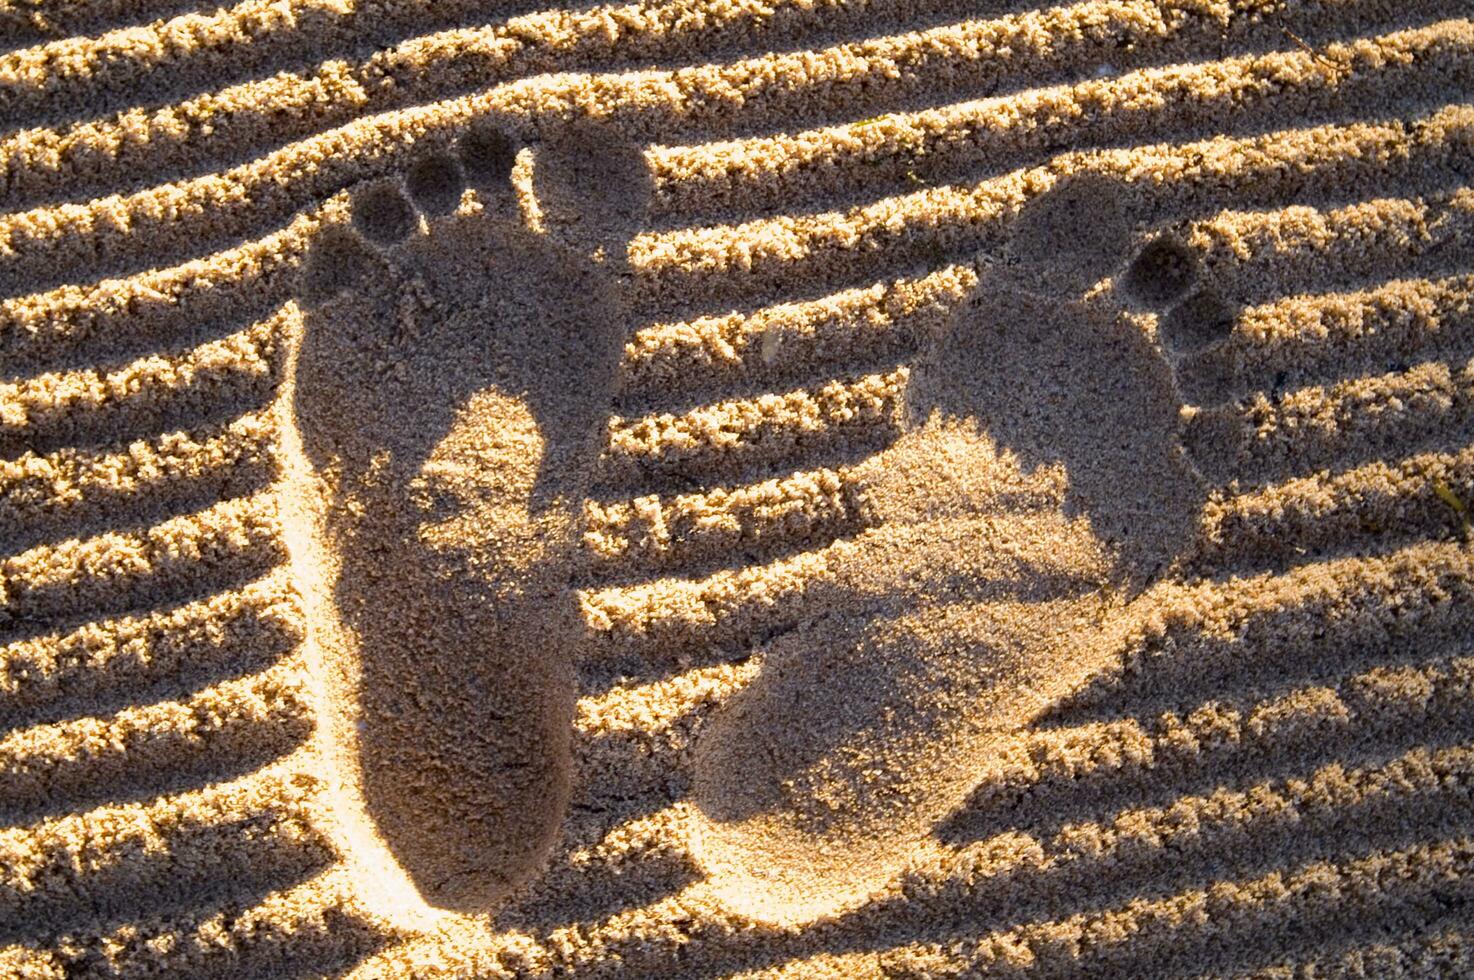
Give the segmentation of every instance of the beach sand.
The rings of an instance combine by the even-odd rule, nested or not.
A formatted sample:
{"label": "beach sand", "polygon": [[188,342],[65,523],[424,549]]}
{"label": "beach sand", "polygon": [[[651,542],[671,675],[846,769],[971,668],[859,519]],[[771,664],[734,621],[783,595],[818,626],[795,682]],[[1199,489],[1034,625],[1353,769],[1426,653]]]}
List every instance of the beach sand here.
{"label": "beach sand", "polygon": [[458,0],[251,0],[218,9],[179,0],[0,0],[0,977],[89,977],[1450,977],[1474,975],[1474,28],[1467,0],[1086,1],[690,0],[565,8]]}

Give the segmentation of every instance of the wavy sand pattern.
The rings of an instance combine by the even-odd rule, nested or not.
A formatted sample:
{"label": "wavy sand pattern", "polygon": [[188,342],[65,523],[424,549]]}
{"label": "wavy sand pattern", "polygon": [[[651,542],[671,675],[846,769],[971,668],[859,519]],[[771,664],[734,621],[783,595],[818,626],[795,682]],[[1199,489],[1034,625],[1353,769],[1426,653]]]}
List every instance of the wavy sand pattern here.
{"label": "wavy sand pattern", "polygon": [[1474,28],[1466,0],[1083,3],[839,0],[544,6],[528,2],[0,0],[0,976],[446,977],[1465,976],[1474,970]]}

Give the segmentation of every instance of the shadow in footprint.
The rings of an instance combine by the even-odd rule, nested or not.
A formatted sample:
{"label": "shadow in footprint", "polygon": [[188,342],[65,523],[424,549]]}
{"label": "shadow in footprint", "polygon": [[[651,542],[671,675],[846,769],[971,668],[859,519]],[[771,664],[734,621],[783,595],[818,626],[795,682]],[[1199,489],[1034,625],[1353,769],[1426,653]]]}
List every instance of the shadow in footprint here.
{"label": "shadow in footprint", "polygon": [[[1115,183],[1076,176],[1030,204],[1020,216],[1009,247],[914,371],[908,391],[908,431],[897,443],[856,470],[877,525],[857,542],[857,559],[834,571],[852,597],[765,650],[760,676],[714,718],[697,751],[698,855],[722,897],[737,910],[766,921],[807,921],[851,907],[879,889],[969,794],[993,742],[1081,684],[1112,656],[1111,631],[1126,621],[1122,606],[1171,565],[1190,539],[1206,490],[1182,444],[1182,407],[1172,355],[1163,352],[1140,310],[1170,320],[1199,277],[1193,253],[1165,236],[1147,242],[1107,288],[1094,287],[1117,270],[1132,239]],[[1191,323],[1200,334],[1223,329]]]}
{"label": "shadow in footprint", "polygon": [[[535,156],[539,185],[564,190],[551,235],[534,234],[507,218],[515,147],[493,127],[477,125],[462,136],[456,157],[433,155],[411,165],[400,182],[369,183],[354,194],[352,229],[328,228],[313,245],[304,273],[305,328],[297,358],[295,409],[301,440],[322,492],[314,529],[327,570],[326,621],[313,624],[356,758],[361,800],[378,834],[429,905],[478,912],[495,904],[539,868],[556,835],[568,799],[575,654],[585,629],[570,587],[581,505],[598,448],[626,329],[625,305],[615,272],[650,193],[640,150],[588,123],[551,132]],[[483,210],[461,205],[466,184],[475,188]]]}

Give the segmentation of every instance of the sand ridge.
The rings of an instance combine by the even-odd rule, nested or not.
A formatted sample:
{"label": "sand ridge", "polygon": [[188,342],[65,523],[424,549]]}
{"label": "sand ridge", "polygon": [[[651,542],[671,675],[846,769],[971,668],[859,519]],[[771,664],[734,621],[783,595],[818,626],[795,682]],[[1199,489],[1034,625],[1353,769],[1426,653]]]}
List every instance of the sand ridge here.
{"label": "sand ridge", "polygon": [[[1469,226],[1474,29],[1461,2],[1077,3],[672,4],[576,7],[287,3],[211,9],[38,1],[0,14],[0,934],[0,971],[23,976],[453,976],[1460,975],[1469,971],[1471,582],[1466,509],[1474,499]],[[394,643],[380,643],[380,706],[416,712],[426,760],[369,802],[355,787],[357,682],[318,640],[348,548],[310,534],[308,485],[334,473],[309,422],[313,398],[377,473],[339,526],[373,517],[350,580],[385,595],[437,596],[399,649],[466,650],[485,629],[443,616],[457,579],[539,596],[519,622],[574,651],[559,678],[500,677],[495,655],[445,675],[394,666]],[[600,371],[539,359],[549,346],[515,342],[493,359],[561,382],[497,388],[466,353],[493,336],[440,313],[486,302],[466,264],[493,254],[613,281],[621,310]],[[539,166],[561,127],[587,117],[641,158],[652,189],[648,216],[587,207]],[[733,900],[759,838],[716,834],[722,805],[763,798],[769,781],[793,806],[759,815],[874,879],[817,874],[756,904]],[[479,673],[565,760],[523,783],[442,739],[496,745],[500,728],[461,712]],[[968,656],[1032,616],[1049,672],[1003,684],[1005,722],[976,726],[980,678]],[[1159,438],[1192,479],[1138,513],[1097,445],[1104,429],[1133,445]],[[377,385],[347,385],[316,341],[352,322],[421,344]],[[1118,198],[1124,238],[1091,208],[1064,248],[1028,248],[1029,226],[1076,182]],[[515,149],[510,189],[454,193],[466,137],[488,119]],[[889,690],[924,705],[896,730],[841,711],[823,732],[808,694],[842,707]],[[457,248],[473,216],[514,228],[515,247]],[[424,870],[488,847],[498,859],[449,884]],[[1124,395],[1075,428],[1080,380]],[[1192,266],[1192,285],[1159,298],[1141,270]],[[1025,463],[1011,495],[980,475],[1001,459]],[[1162,426],[1105,425],[1144,398]],[[394,803],[439,779],[441,807]],[[548,455],[548,434],[584,429],[589,440]],[[521,797],[518,834],[485,833]],[[960,343],[1011,326],[1027,344]],[[892,651],[823,674],[847,649]],[[979,541],[1014,541],[1008,572]],[[324,296],[357,264],[361,291]],[[865,784],[867,754],[891,763]]]}

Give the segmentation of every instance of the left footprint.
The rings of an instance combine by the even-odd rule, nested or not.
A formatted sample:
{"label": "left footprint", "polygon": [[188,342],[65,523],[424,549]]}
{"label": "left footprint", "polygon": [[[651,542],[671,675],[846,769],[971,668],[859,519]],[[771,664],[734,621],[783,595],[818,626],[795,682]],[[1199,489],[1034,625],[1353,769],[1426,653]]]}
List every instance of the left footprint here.
{"label": "left footprint", "polygon": [[461,136],[456,153],[426,156],[396,179],[366,184],[353,193],[352,227],[327,227],[311,246],[300,287],[305,329],[297,353],[294,410],[311,477],[306,522],[322,585],[314,631],[340,720],[354,751],[347,753],[360,801],[380,839],[429,906],[462,911],[488,910],[537,871],[555,839],[568,800],[574,656],[585,630],[569,587],[581,509],[623,345],[627,317],[616,271],[650,194],[642,152],[602,128],[582,123],[557,130],[536,151],[535,187],[577,250],[511,220],[514,145],[495,128],[475,125]]}

